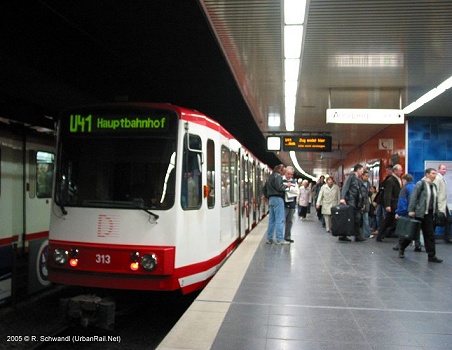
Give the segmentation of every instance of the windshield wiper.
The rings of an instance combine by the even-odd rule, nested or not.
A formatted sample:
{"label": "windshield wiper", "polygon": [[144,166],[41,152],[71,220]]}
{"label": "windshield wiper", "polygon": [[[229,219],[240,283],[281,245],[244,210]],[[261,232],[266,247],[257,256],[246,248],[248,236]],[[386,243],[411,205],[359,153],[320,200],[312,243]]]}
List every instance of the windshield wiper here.
{"label": "windshield wiper", "polygon": [[156,214],[144,208],[138,208],[144,211],[150,215],[152,217],[153,217],[154,220],[158,220],[159,219],[159,215]]}
{"label": "windshield wiper", "polygon": [[67,215],[67,211],[66,211],[62,202],[58,204],[63,215]]}
{"label": "windshield wiper", "polygon": [[159,215],[155,214],[148,210],[144,207],[143,200],[137,199],[136,200],[130,201],[125,201],[103,200],[86,200],[82,203],[85,205],[95,205],[105,207],[110,207],[115,208],[113,207],[132,208],[141,209],[147,213],[155,220],[159,219]]}

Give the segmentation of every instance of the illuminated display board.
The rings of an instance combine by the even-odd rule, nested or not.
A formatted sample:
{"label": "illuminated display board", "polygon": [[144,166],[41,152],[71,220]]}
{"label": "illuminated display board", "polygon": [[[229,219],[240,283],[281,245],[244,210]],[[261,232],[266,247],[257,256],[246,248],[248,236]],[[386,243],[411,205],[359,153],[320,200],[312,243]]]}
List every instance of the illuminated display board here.
{"label": "illuminated display board", "polygon": [[168,132],[176,124],[177,116],[174,111],[162,110],[153,110],[148,112],[138,111],[134,112],[129,110],[122,113],[117,111],[112,113],[108,111],[77,111],[73,113],[69,113],[66,117],[62,118],[62,129],[65,133],[72,134],[81,134],[85,135],[94,134],[131,133]]}
{"label": "illuminated display board", "polygon": [[309,136],[283,136],[283,151],[293,151],[316,152],[331,152],[332,139],[331,136]]}
{"label": "illuminated display board", "polygon": [[267,151],[281,151],[281,137],[277,136],[269,136],[266,138],[267,144]]}

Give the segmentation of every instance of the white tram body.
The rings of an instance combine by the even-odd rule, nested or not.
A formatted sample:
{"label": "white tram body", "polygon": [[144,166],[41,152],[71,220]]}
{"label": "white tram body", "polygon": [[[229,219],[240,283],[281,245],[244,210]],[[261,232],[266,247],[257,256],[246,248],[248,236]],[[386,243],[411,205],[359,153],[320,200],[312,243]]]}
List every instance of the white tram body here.
{"label": "white tram body", "polygon": [[167,104],[145,104],[127,103],[70,109],[61,116],[57,132],[57,151],[54,199],[50,225],[48,266],[49,280],[56,283],[108,288],[165,291],[180,290],[184,293],[189,293],[205,285],[240,241],[265,215],[267,209],[260,190],[269,172],[268,167],[260,162],[247,151],[217,122],[198,112]]}
{"label": "white tram body", "polygon": [[35,292],[49,285],[45,263],[45,250],[49,227],[53,173],[54,149],[54,139],[52,135],[41,134],[23,125],[3,119],[0,123],[0,304],[9,301],[13,292],[20,296]]}

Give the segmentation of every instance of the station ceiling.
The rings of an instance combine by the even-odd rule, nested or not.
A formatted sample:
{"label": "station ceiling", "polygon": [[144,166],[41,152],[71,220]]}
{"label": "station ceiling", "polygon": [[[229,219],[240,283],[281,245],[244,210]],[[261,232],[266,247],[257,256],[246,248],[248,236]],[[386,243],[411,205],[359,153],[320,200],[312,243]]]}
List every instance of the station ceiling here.
{"label": "station ceiling", "polygon": [[[278,128],[268,126],[268,114],[274,112],[284,113],[283,44],[282,1],[266,0],[199,0],[73,1],[41,0],[26,2],[7,0],[0,4],[0,61],[1,73],[0,96],[0,118],[16,120],[37,126],[52,127],[59,110],[74,105],[113,101],[118,97],[141,102],[168,102],[201,111],[221,123],[258,157],[270,165],[280,162],[291,164],[287,152],[274,153],[266,152],[265,137],[270,132],[285,132],[284,119]],[[326,110],[329,105],[333,108],[403,108],[452,75],[452,4],[449,0],[421,1],[309,0],[306,17],[295,121],[295,132],[327,133],[332,136],[333,149],[348,153],[388,126],[373,125],[326,124]],[[409,116],[451,116],[452,94],[451,90],[415,111]],[[320,153],[296,152],[298,161],[306,172],[312,173],[315,168],[329,169],[337,160],[321,157]]]}

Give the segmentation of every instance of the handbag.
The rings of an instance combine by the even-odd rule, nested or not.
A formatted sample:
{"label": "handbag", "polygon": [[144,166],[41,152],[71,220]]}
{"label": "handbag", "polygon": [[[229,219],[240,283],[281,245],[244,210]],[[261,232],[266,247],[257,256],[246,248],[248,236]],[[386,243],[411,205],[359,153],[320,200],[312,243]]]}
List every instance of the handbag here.
{"label": "handbag", "polygon": [[400,238],[405,239],[412,240],[416,239],[419,231],[421,222],[415,219],[408,217],[399,217],[397,220],[396,229],[395,234]]}

